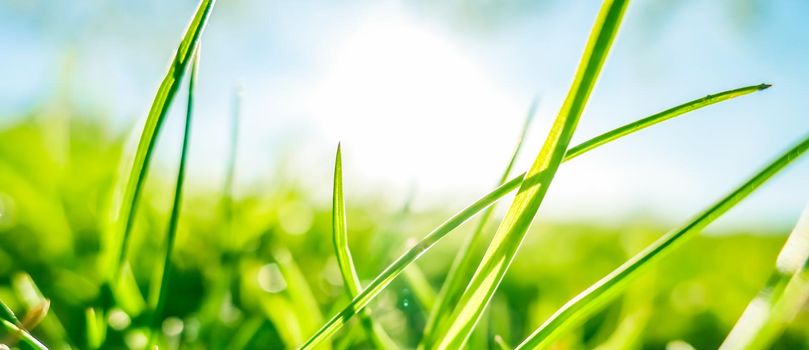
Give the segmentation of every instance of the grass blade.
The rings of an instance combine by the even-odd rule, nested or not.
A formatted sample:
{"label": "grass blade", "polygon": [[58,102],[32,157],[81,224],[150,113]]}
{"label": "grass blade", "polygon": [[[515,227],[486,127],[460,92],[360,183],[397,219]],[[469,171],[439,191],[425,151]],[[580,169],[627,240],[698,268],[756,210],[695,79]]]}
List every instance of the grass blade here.
{"label": "grass blade", "polygon": [[156,138],[162,126],[172,101],[178,90],[181,80],[188,66],[195,47],[207,22],[215,0],[201,0],[195,14],[186,31],[166,75],[160,85],[152,104],[139,140],[133,163],[119,210],[117,219],[121,222],[120,244],[116,263],[112,272],[113,281],[117,280],[122,267],[125,262],[132,229],[141,193],[153,154]]}
{"label": "grass blade", "polygon": [[48,348],[25,330],[5,319],[1,319],[0,322],[0,344],[9,345],[17,345],[22,349],[26,349],[47,350]]}
{"label": "grass blade", "polygon": [[746,308],[719,349],[767,349],[773,340],[781,333],[788,322],[795,317],[795,313],[809,297],[809,205],[804,211],[777,258],[776,268],[770,276],[766,285]]}
{"label": "grass blade", "polygon": [[[0,300],[0,323],[3,325],[0,328],[0,344],[11,345],[20,344],[22,349],[48,349],[26,331],[31,328],[32,330],[33,326],[28,325],[25,319],[21,322],[7,305]],[[41,319],[45,315],[40,315],[39,322]]]}
{"label": "grass blade", "polygon": [[[526,173],[521,173],[485,195],[472,204],[460,211],[429,233],[419,242],[407,251],[385,269],[339,313],[330,320],[301,347],[305,349],[312,348],[339,330],[355,313],[363,308],[397,277],[403,269],[416,260],[447,234],[465,222],[478,213],[519,187]],[[667,114],[658,113],[656,119],[642,118],[644,122],[631,128],[623,126],[607,132],[570,149],[576,153],[566,152],[564,162],[600,146],[659,123],[662,120],[670,119]],[[724,93],[716,94],[724,97],[716,102],[737,97]],[[701,99],[686,102],[683,106],[698,104]],[[751,92],[760,90],[749,87]],[[596,139],[601,139],[603,142],[592,142]]]}
{"label": "grass blade", "polygon": [[714,94],[710,94],[702,98],[690,101],[623,126],[589,140],[570,149],[566,154],[566,160],[574,158],[596,145],[600,145],[636,131],[681,115],[713,104],[769,88],[771,84],[758,84],[725,91]]}
{"label": "grass blade", "polygon": [[543,146],[525,177],[516,197],[497,230],[483,258],[456,307],[447,321],[448,328],[438,330],[436,342],[425,344],[426,348],[455,349],[463,347],[510,266],[539,208],[559,166],[562,162],[571,139],[620,25],[629,0],[605,0],[602,5],[567,97],[555,121]]}
{"label": "grass blade", "polygon": [[67,336],[66,330],[63,324],[54,312],[48,313],[50,301],[45,298],[37,284],[30,275],[24,272],[20,272],[12,276],[11,283],[12,288],[16,294],[17,300],[21,301],[22,305],[27,311],[20,321],[20,329],[30,330],[35,326],[42,337],[70,345],[70,340]]}
{"label": "grass blade", "polygon": [[4,303],[0,299],[0,319],[3,319],[8,321],[15,325],[19,325],[20,323],[19,319],[16,316],[10,308]]}
{"label": "grass blade", "polygon": [[197,45],[194,55],[188,87],[188,93],[187,106],[179,164],[166,238],[166,249],[161,278],[157,294],[157,299],[153,311],[152,327],[150,335],[150,344],[154,344],[155,335],[160,329],[160,323],[162,320],[162,313],[167,298],[168,286],[171,276],[171,263],[182,203],[182,196],[185,178],[188,151],[190,140],[190,133],[192,124],[193,106],[199,60],[200,49]]}
{"label": "grass blade", "polygon": [[[333,212],[332,214],[333,242],[339,268],[348,297],[355,298],[361,289],[359,278],[353,261],[348,242],[342,174],[341,146],[338,144],[335,161],[333,196]],[[365,309],[360,312],[360,321],[365,330],[369,340],[379,349],[385,349],[396,348],[395,344],[379,325],[374,322]]]}
{"label": "grass blade", "polygon": [[[300,327],[303,332],[310,332],[318,327],[323,320],[323,316],[319,308],[319,305],[311,287],[308,282],[306,276],[297,263],[289,250],[285,247],[280,245],[272,248],[272,258],[278,265],[278,267],[287,285],[285,292],[299,321],[295,327]],[[299,342],[289,343],[289,346],[293,346]],[[328,346],[324,346],[320,349],[326,349],[331,348]]]}
{"label": "grass blade", "polygon": [[[226,237],[233,233],[233,217],[234,209],[233,205],[234,191],[234,185],[236,176],[235,172],[238,152],[239,128],[241,116],[242,104],[242,93],[240,88],[234,93],[233,110],[230,120],[230,142],[226,170],[221,207],[223,219],[226,231],[229,233]],[[232,250],[232,240],[228,239],[223,239],[221,243],[223,247],[228,247]]]}
{"label": "grass blade", "polygon": [[412,290],[415,299],[424,310],[428,311],[428,312],[434,308],[436,297],[435,291],[433,290],[427,277],[421,269],[416,264],[412,264],[409,268],[403,271],[405,280]]}
{"label": "grass blade", "polygon": [[498,348],[498,349],[503,350],[509,350],[513,348],[506,343],[502,336],[498,335],[494,336],[494,341]]}
{"label": "grass blade", "polygon": [[[422,343],[430,343],[434,337],[435,329],[440,328],[465,289],[467,283],[473,272],[474,264],[473,259],[477,257],[476,253],[482,250],[483,245],[486,241],[483,232],[496,208],[495,203],[482,214],[479,222],[472,234],[465,240],[455,258],[446,277],[443,285],[436,299],[435,306],[431,311],[424,332]],[[498,186],[506,182],[511,174],[512,169],[520,153],[527,132],[536,112],[538,102],[536,98],[530,106],[521,131],[511,157],[501,177],[498,181]]]}
{"label": "grass blade", "polygon": [[629,280],[636,276],[662,257],[693,236],[706,226],[729,210],[803,153],[809,148],[809,136],[785,153],[728,195],[724,197],[681,227],[666,234],[660,238],[654,243],[568,302],[517,347],[519,349],[545,347],[558,335],[575,326],[577,322],[585,319],[619,293]]}

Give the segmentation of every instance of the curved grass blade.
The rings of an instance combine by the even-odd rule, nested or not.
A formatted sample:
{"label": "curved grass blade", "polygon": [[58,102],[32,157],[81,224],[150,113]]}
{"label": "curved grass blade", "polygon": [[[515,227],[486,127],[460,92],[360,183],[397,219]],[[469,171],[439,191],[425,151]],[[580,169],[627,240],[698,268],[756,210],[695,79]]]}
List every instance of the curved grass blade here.
{"label": "curved grass blade", "polygon": [[749,304],[719,349],[765,349],[769,347],[774,339],[781,333],[788,322],[795,317],[796,312],[809,296],[809,206],[807,206],[778,256],[775,270],[771,274],[766,285]]}
{"label": "curved grass blade", "polygon": [[809,135],[794,147],[786,152],[732,192],[705,210],[683,226],[668,233],[603,278],[569,301],[517,347],[517,349],[545,348],[559,335],[575,326],[603,306],[621,291],[626,286],[627,282],[652,265],[666,254],[672,251],[681,244],[693,237],[706,226],[729,210],[803,153],[809,149]]}
{"label": "curved grass blade", "polygon": [[184,129],[178,169],[168,227],[166,237],[166,250],[163,265],[162,274],[153,311],[152,326],[150,334],[150,345],[154,344],[156,334],[160,329],[160,325],[168,291],[168,285],[171,278],[171,264],[182,203],[182,197],[184,186],[188,152],[189,146],[192,123],[193,107],[200,51],[199,45],[195,48],[188,87],[188,95]]}
{"label": "curved grass blade", "polygon": [[[333,204],[332,223],[333,233],[332,237],[339,268],[348,297],[352,298],[356,297],[361,288],[360,281],[353,260],[348,242],[342,174],[341,145],[338,144],[335,161],[333,192]],[[396,348],[396,346],[390,338],[378,324],[373,321],[366,310],[360,311],[360,321],[365,330],[369,340],[379,349],[387,349]]]}
{"label": "curved grass blade", "polygon": [[587,141],[568,150],[566,155],[567,159],[571,159],[583,153],[582,151],[610,141],[638,130],[640,128],[644,128],[668,120],[697,109],[730,99],[770,88],[772,84],[758,84],[725,91],[714,94],[710,94],[702,98],[690,101],[650,116],[628,124],[616,129],[609,133],[603,134]]}
{"label": "curved grass blade", "polygon": [[[485,241],[483,232],[496,208],[496,202],[482,214],[479,222],[472,234],[468,236],[460,248],[452,264],[436,299],[435,306],[431,311],[424,332],[422,343],[430,343],[434,337],[435,330],[443,325],[443,321],[447,318],[463,292],[475,266],[473,259],[478,256],[477,252],[482,251]],[[506,182],[511,174],[512,169],[518,157],[530,125],[536,113],[538,99],[534,99],[530,106],[521,131],[511,157],[503,173],[498,181],[498,186]]]}
{"label": "curved grass blade", "polygon": [[451,315],[447,320],[447,328],[438,329],[436,342],[425,344],[426,348],[455,349],[463,347],[509,268],[525,236],[564,157],[571,139],[614,40],[629,0],[605,0],[602,5],[567,97],[555,121],[543,146],[527,174],[512,204],[496,232],[478,267]]}
{"label": "curved grass blade", "polygon": [[[385,269],[339,313],[331,319],[303,345],[302,349],[312,348],[336,332],[359,310],[363,308],[397,277],[403,269],[416,260],[442,238],[456,228],[484,209],[520,186],[526,173],[521,173],[485,195],[469,206],[460,211],[429,233],[419,242],[407,251]],[[639,124],[632,128],[620,127],[607,132],[572,148],[577,151],[566,153],[564,162],[600,146],[656,124],[661,120],[670,119],[668,115],[658,113],[656,119],[643,118],[644,123]],[[737,96],[720,93],[724,97],[720,101],[730,99]],[[682,106],[699,103],[699,99],[683,104]],[[603,142],[592,142],[595,138],[603,140]],[[753,89],[749,92],[758,91],[758,89]]]}
{"label": "curved grass blade", "polygon": [[153,154],[156,138],[162,126],[172,101],[176,94],[180,84],[181,79],[186,71],[192,55],[207,22],[211,11],[216,0],[200,0],[195,14],[186,31],[166,75],[160,85],[152,104],[139,140],[133,163],[119,210],[117,219],[122,222],[121,226],[120,243],[117,259],[112,271],[112,280],[116,281],[125,262],[132,229],[142,190]]}

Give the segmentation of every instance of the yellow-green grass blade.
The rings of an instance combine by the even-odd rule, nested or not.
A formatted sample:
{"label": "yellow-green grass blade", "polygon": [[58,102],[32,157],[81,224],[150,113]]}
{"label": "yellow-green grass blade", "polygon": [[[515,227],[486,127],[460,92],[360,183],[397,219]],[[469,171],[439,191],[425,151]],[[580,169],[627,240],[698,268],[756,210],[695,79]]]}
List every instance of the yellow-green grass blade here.
{"label": "yellow-green grass blade", "polygon": [[610,132],[591,139],[568,150],[566,155],[566,159],[571,159],[583,153],[582,151],[604,143],[609,142],[619,137],[650,126],[698,109],[723,101],[770,88],[771,84],[764,84],[752,85],[708,95],[702,98],[690,101],[647,117],[625,125]]}
{"label": "yellow-green grass blade", "polygon": [[117,217],[120,228],[120,244],[116,263],[111,271],[113,280],[117,280],[121,269],[125,261],[135,216],[138,207],[140,196],[147,174],[152,157],[157,136],[162,126],[172,101],[178,91],[181,79],[187,69],[192,55],[207,22],[215,0],[201,0],[195,13],[181,41],[166,75],[160,85],[152,104],[139,140],[137,148]]}
{"label": "yellow-green grass blade", "polygon": [[801,142],[768,165],[736,189],[696,216],[683,226],[667,233],[654,243],[575,297],[568,302],[518,346],[519,349],[545,348],[559,335],[572,328],[610,301],[612,297],[617,296],[630,280],[646,270],[661,258],[698,233],[706,226],[736,205],[786,166],[796,159],[809,148],[809,137],[805,137]]}
{"label": "yellow-green grass blade", "polygon": [[192,122],[194,95],[196,84],[200,50],[199,46],[197,46],[193,57],[193,61],[188,86],[188,92],[187,105],[179,163],[172,204],[166,236],[166,250],[162,267],[162,274],[159,285],[155,302],[153,303],[152,326],[150,333],[150,344],[154,344],[156,334],[160,331],[160,325],[162,321],[162,315],[168,293],[170,278],[171,280],[171,264],[176,237],[180,216],[185,178],[188,151],[189,147]]}
{"label": "yellow-green grass blade", "polygon": [[410,287],[416,300],[423,308],[425,310],[429,311],[433,309],[435,304],[436,294],[432,288],[429,281],[423,271],[419,268],[417,264],[413,264],[403,271],[405,280]]}
{"label": "yellow-green grass blade", "polygon": [[45,307],[51,303],[42,293],[40,289],[31,276],[27,273],[23,272],[19,272],[12,276],[11,281],[11,285],[17,297],[27,311],[20,321],[22,327],[30,330],[30,326],[26,325],[26,317],[29,313],[32,315],[37,315],[37,333],[47,339],[64,343],[70,345],[71,341],[67,336],[66,329],[61,321],[54,312],[47,312],[49,308]]}
{"label": "yellow-green grass blade", "polygon": [[[349,247],[347,229],[343,188],[342,167],[341,145],[338,144],[335,161],[333,192],[333,202],[332,223],[333,233],[332,237],[336,256],[339,268],[348,297],[355,298],[361,289],[359,278],[353,260]],[[379,349],[385,349],[396,348],[389,336],[385,333],[381,326],[375,323],[367,312],[364,310],[360,312],[360,321],[365,330],[369,340]]]}
{"label": "yellow-green grass blade", "polygon": [[[287,285],[286,293],[299,321],[297,326],[301,328],[303,332],[310,332],[318,327],[323,320],[323,316],[319,308],[319,305],[311,287],[307,281],[306,276],[295,261],[290,251],[285,246],[277,246],[272,249],[272,256],[278,267]],[[329,349],[328,344],[324,344],[320,349]],[[300,342],[289,343],[290,347]]]}
{"label": "yellow-green grass blade", "polygon": [[436,332],[435,342],[425,344],[425,348],[452,349],[462,348],[501,282],[515,256],[566,153],[568,146],[617,33],[629,0],[605,0],[595,22],[567,97],[555,121],[543,146],[525,177],[512,204],[496,232],[482,260],[457,305],[446,322],[446,328],[439,328]]}
{"label": "yellow-green grass blade", "polygon": [[105,337],[106,327],[106,320],[101,317],[101,313],[96,310],[98,309],[91,307],[85,308],[85,331],[86,345],[88,349],[99,349],[101,346]]}
{"label": "yellow-green grass blade", "polygon": [[494,342],[500,350],[511,350],[512,348],[513,347],[509,346],[502,336],[498,335],[497,334],[494,338]]}
{"label": "yellow-green grass blade", "polygon": [[[425,236],[422,240],[412,247],[387,267],[356,297],[339,313],[330,320],[302,346],[303,349],[312,348],[339,330],[357,311],[362,309],[398,276],[404,268],[416,260],[446,235],[478,213],[519,187],[526,173],[521,173],[485,195],[472,204],[457,213]],[[656,124],[661,120],[669,119],[668,115],[658,113],[656,119],[643,118],[644,123],[637,125],[632,128],[620,127],[607,132],[572,148],[575,152],[569,152],[564,156],[566,161],[605,144],[613,141]],[[727,100],[737,96],[725,93],[717,94],[723,97],[715,102]],[[701,99],[697,99],[686,103],[680,106],[686,106],[690,104],[698,104]],[[760,90],[751,87],[749,93]],[[600,139],[604,142],[595,143],[593,139]],[[699,107],[704,107],[709,104],[703,104]]]}
{"label": "yellow-green grass blade", "polygon": [[[435,306],[431,311],[425,329],[422,344],[431,342],[433,338],[435,329],[440,327],[458,301],[465,289],[467,282],[474,271],[475,266],[473,259],[477,257],[476,253],[482,250],[486,241],[483,232],[496,208],[496,203],[485,210],[472,234],[464,241],[451,266],[437,297]],[[536,98],[530,106],[521,131],[510,159],[497,185],[501,185],[507,181],[522,148],[527,132],[536,112],[538,101]]]}
{"label": "yellow-green grass blade", "polygon": [[804,211],[777,258],[776,268],[772,273],[765,286],[749,304],[719,349],[767,349],[771,343],[783,330],[809,296],[809,249],[809,205]]}
{"label": "yellow-green grass blade", "polygon": [[19,325],[13,323],[3,318],[0,322],[0,344],[16,346],[24,350],[30,349],[41,350],[47,350],[48,348],[40,342],[24,329],[19,328]]}
{"label": "yellow-green grass blade", "polygon": [[10,308],[4,303],[0,299],[0,319],[3,319],[8,321],[15,325],[19,325],[20,323],[19,319],[16,316]]}

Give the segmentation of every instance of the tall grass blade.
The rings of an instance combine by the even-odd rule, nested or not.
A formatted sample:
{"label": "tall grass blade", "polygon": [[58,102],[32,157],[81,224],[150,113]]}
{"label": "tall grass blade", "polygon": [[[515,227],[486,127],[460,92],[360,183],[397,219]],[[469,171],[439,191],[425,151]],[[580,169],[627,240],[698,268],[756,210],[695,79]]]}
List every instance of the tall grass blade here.
{"label": "tall grass blade", "polygon": [[809,296],[809,206],[807,206],[778,256],[775,270],[771,274],[766,285],[749,304],[719,349],[765,349],[769,347],[774,339],[780,334]]}
{"label": "tall grass blade", "polygon": [[559,335],[572,328],[603,306],[621,291],[631,279],[652,265],[658,260],[695,235],[709,224],[729,210],[803,153],[809,148],[809,137],[806,137],[797,145],[778,158],[732,192],[705,210],[683,226],[664,235],[654,243],[575,297],[568,302],[518,346],[518,349],[545,348]]}
{"label": "tall grass blade", "polygon": [[182,197],[184,186],[188,152],[192,122],[194,95],[196,84],[200,50],[199,46],[197,46],[194,55],[188,87],[188,95],[185,122],[179,163],[168,227],[166,237],[166,251],[162,267],[162,274],[156,300],[153,311],[152,327],[150,335],[151,339],[149,344],[154,344],[155,335],[160,329],[160,323],[162,320],[162,315],[168,293],[168,287],[171,277],[171,264],[182,203]]}
{"label": "tall grass blade", "polygon": [[[422,343],[430,343],[434,336],[435,329],[441,327],[463,292],[475,266],[473,259],[477,257],[476,253],[482,250],[486,241],[483,232],[496,208],[496,204],[492,204],[482,215],[474,231],[463,243],[452,264],[436,299],[436,303],[429,316],[424,332]],[[539,99],[535,99],[531,104],[515,147],[508,163],[498,182],[498,186],[506,182],[511,174],[514,165],[518,157],[530,125],[535,115]]]}
{"label": "tall grass blade", "polygon": [[216,0],[201,0],[195,13],[181,41],[166,75],[160,85],[152,104],[139,140],[137,148],[117,217],[120,223],[120,244],[116,263],[112,272],[113,281],[117,280],[125,261],[135,216],[138,206],[142,190],[153,154],[156,138],[162,126],[172,101],[178,90],[181,79],[186,71],[196,46]]}
{"label": "tall grass blade", "polygon": [[[333,242],[339,268],[348,297],[355,298],[361,289],[359,278],[356,270],[350,250],[348,241],[342,173],[341,145],[338,144],[335,161],[333,192],[333,210],[332,214]],[[374,322],[366,310],[360,311],[360,321],[365,330],[369,340],[379,349],[387,349],[396,348],[389,336],[385,333],[381,326]]]}
{"label": "tall grass blade", "polygon": [[[234,185],[236,176],[235,172],[238,152],[239,128],[241,116],[242,104],[242,94],[241,89],[237,89],[234,95],[233,110],[230,120],[230,141],[223,192],[222,202],[221,207],[224,224],[228,233],[233,233],[233,211]],[[222,243],[224,247],[230,247],[232,239],[224,239]],[[227,234],[225,237],[231,236]]]}
{"label": "tall grass blade", "polygon": [[[457,213],[425,236],[422,240],[412,247],[387,267],[356,297],[339,313],[331,319],[303,345],[302,349],[312,348],[336,332],[359,310],[363,308],[397,277],[403,269],[416,260],[447,234],[468,220],[475,215],[520,186],[526,173],[521,173],[485,195],[472,204]],[[577,146],[571,148],[575,153],[568,152],[565,156],[564,162],[600,146],[656,124],[663,120],[670,119],[668,114],[657,113],[655,119],[643,118],[642,123],[628,129],[625,125],[602,134]],[[697,104],[701,99],[688,102],[682,105]],[[735,97],[726,94],[720,101]],[[603,142],[592,142],[598,138]]]}
{"label": "tall grass blade", "polygon": [[426,343],[425,348],[453,349],[462,348],[502,280],[517,252],[564,157],[570,141],[616,35],[629,0],[605,0],[598,15],[568,95],[560,111],[538,156],[526,175],[517,195],[495,234],[481,262],[451,315],[447,320],[447,328],[438,329],[435,343]]}

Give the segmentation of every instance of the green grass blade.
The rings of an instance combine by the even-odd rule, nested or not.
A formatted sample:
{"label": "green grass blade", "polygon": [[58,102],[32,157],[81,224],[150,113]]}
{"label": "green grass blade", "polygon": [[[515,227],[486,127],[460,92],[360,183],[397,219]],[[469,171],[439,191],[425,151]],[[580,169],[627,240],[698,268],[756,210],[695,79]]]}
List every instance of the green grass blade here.
{"label": "green grass blade", "polygon": [[180,157],[173,199],[166,236],[166,250],[162,268],[162,274],[156,300],[153,311],[152,328],[150,334],[151,339],[149,344],[154,344],[155,334],[159,332],[162,319],[162,314],[168,293],[168,285],[171,278],[171,263],[176,237],[177,229],[179,222],[185,176],[192,123],[194,94],[196,83],[200,49],[197,45],[194,55],[188,87],[188,93],[187,106]]}
{"label": "green grass blade", "polygon": [[89,307],[85,309],[85,331],[86,345],[88,349],[99,349],[101,346],[105,337],[106,327],[105,328],[106,320],[100,317],[100,313],[95,308]]}
{"label": "green grass blade", "polygon": [[348,294],[352,297],[359,293],[360,287],[359,279],[353,261],[348,244],[347,229],[343,189],[342,172],[341,145],[338,144],[335,163],[333,190],[333,211],[332,215],[333,243],[339,268]]}
{"label": "green grass blade", "polygon": [[11,345],[17,345],[21,349],[26,349],[47,350],[48,348],[40,342],[24,329],[18,328],[18,326],[7,320],[3,319],[0,322],[0,344]]}
{"label": "green grass blade", "polygon": [[516,197],[497,230],[483,258],[456,307],[447,321],[448,328],[438,330],[436,342],[425,344],[426,348],[455,349],[463,347],[510,266],[540,206],[557,170],[563,159],[571,139],[614,40],[629,0],[605,0],[594,25],[570,90],[543,146],[525,177]]}
{"label": "green grass blade", "polygon": [[589,140],[568,150],[566,156],[566,160],[576,157],[594,146],[606,143],[636,131],[681,115],[697,109],[730,99],[766,89],[772,86],[769,84],[758,84],[725,91],[714,94],[711,94],[699,99],[693,100],[628,124],[614,130]]}
{"label": "green grass blade", "polygon": [[29,330],[34,327],[26,322],[32,320],[31,316],[36,316],[37,322],[35,322],[38,334],[47,339],[57,342],[63,342],[71,346],[71,339],[68,338],[64,325],[57,315],[53,312],[47,312],[50,302],[42,293],[38,285],[28,273],[20,272],[11,277],[11,286],[22,305],[27,311],[21,320],[21,328]]}
{"label": "green grass blade", "polygon": [[[443,237],[478,213],[519,187],[526,173],[521,173],[454,215],[428,234],[419,242],[402,255],[384,270],[356,297],[339,313],[330,320],[304,344],[303,349],[312,348],[333,334],[338,330],[359,310],[363,308],[397,277],[403,269],[417,259]],[[626,128],[627,125],[608,131],[571,149],[578,149],[574,156],[587,152],[607,143],[617,140],[622,137],[657,124],[661,120],[670,119],[668,115],[658,113],[656,119],[643,118],[644,123],[639,124],[632,128]],[[688,102],[683,105],[699,103],[699,99]],[[572,159],[568,152],[565,157],[565,161]],[[602,142],[592,142],[596,139],[605,140]],[[736,96],[728,96],[724,99],[729,99]],[[750,92],[758,90],[754,89]]]}
{"label": "green grass blade", "polygon": [[[476,253],[482,250],[486,241],[483,232],[496,208],[495,203],[482,214],[479,222],[472,234],[468,236],[460,248],[451,266],[440,291],[436,298],[436,305],[431,311],[424,332],[423,343],[430,343],[434,336],[435,330],[441,327],[463,292],[475,266],[473,259],[477,257]],[[535,115],[538,103],[536,98],[530,106],[517,142],[510,159],[503,173],[498,181],[498,187],[507,181],[520,152],[529,127]]]}
{"label": "green grass blade", "polygon": [[772,273],[765,286],[751,302],[744,311],[719,349],[767,349],[773,340],[781,333],[788,322],[794,317],[796,312],[809,296],[809,249],[809,206],[804,211],[777,258],[776,268]]}
{"label": "green grass blade", "polygon": [[117,218],[121,222],[120,235],[121,242],[117,256],[117,261],[112,272],[113,280],[117,280],[118,276],[126,258],[130,237],[142,190],[153,154],[157,136],[162,126],[172,101],[178,90],[181,79],[188,67],[193,51],[209,18],[215,0],[201,0],[195,14],[186,31],[166,75],[160,85],[152,104],[139,140],[137,148]]}
{"label": "green grass blade", "polygon": [[494,338],[494,342],[500,350],[511,350],[512,348],[513,347],[509,346],[502,336],[498,335],[497,334]]}
{"label": "green grass blade", "polygon": [[[287,285],[286,293],[297,316],[299,321],[296,327],[300,327],[303,332],[310,332],[318,327],[323,320],[323,316],[319,308],[319,305],[304,273],[296,262],[291,252],[285,246],[275,246],[272,250],[272,255],[273,259],[278,265],[280,271]],[[328,346],[324,346],[320,349],[326,349],[331,348]],[[298,342],[288,344],[292,346]]]}
{"label": "green grass blade", "polygon": [[[233,203],[234,193],[235,173],[238,151],[239,129],[242,106],[242,94],[241,89],[237,89],[234,94],[233,109],[230,120],[230,142],[226,168],[225,180],[223,186],[223,193],[221,206],[222,214],[226,232],[233,233],[233,218],[234,210]],[[223,236],[222,246],[228,249],[232,249],[232,240],[229,234]]]}
{"label": "green grass blade", "polygon": [[[348,297],[355,298],[361,289],[359,278],[350,251],[348,240],[343,188],[341,146],[338,144],[335,161],[333,196],[333,212],[332,214],[333,242],[339,268]],[[366,310],[360,311],[360,320],[370,341],[379,349],[383,349],[396,348],[389,336],[385,333],[381,326],[373,322]]]}
{"label": "green grass blade", "polygon": [[417,264],[413,264],[403,271],[405,280],[410,287],[417,302],[428,312],[434,308],[436,297],[435,291],[433,290],[427,277]]}
{"label": "green grass blade", "polygon": [[10,308],[4,303],[0,299],[0,319],[3,319],[8,321],[15,325],[19,325],[20,323],[19,319],[16,316]]}
{"label": "green grass blade", "polygon": [[578,322],[585,319],[619,293],[629,280],[636,276],[662,257],[699,232],[706,226],[729,210],[803,153],[809,148],[809,136],[785,153],[728,195],[721,199],[683,226],[664,235],[654,243],[568,302],[552,316],[538,329],[522,342],[518,349],[526,348],[530,349],[547,346],[560,334],[576,326]]}

